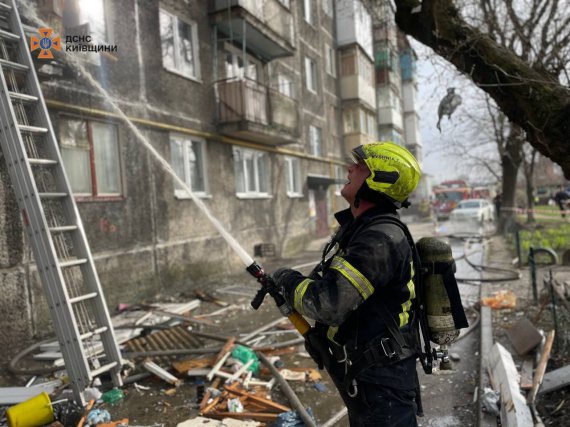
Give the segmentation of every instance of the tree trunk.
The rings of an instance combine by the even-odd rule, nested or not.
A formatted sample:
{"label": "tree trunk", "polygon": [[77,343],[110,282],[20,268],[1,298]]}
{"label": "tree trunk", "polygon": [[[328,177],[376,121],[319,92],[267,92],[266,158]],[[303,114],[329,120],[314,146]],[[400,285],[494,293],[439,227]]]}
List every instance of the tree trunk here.
{"label": "tree trunk", "polygon": [[501,208],[499,224],[499,232],[508,232],[512,230],[516,221],[515,203],[517,175],[520,163],[513,162],[507,154],[502,159],[502,171],[503,175],[502,186],[502,193]]}
{"label": "tree trunk", "polygon": [[523,158],[522,147],[524,143],[524,131],[518,126],[511,123],[509,134],[503,147],[499,147],[501,156],[502,174],[502,204],[499,225],[499,232],[508,232],[512,230],[516,222],[516,192],[518,171]]}
{"label": "tree trunk", "polygon": [[534,210],[534,189],[533,178],[527,175],[526,180],[526,185],[527,207],[527,223],[535,223]]}
{"label": "tree trunk", "polygon": [[429,47],[471,78],[475,84],[490,95],[510,120],[523,128],[526,132],[529,143],[540,152],[561,166],[566,177],[570,179],[570,145],[567,140],[570,133],[570,91],[546,72],[535,69],[516,55],[512,50],[503,47],[492,38],[467,24],[460,15],[452,0],[395,0],[396,8],[396,22],[403,31]]}

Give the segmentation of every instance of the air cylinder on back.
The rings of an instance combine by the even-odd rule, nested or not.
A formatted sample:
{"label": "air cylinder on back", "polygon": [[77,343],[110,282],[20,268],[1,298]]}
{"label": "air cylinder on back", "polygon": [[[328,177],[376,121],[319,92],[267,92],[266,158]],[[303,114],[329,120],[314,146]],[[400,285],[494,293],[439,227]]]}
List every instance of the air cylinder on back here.
{"label": "air cylinder on back", "polygon": [[423,268],[428,268],[428,273],[424,277],[425,300],[426,310],[430,340],[435,344],[444,345],[448,345],[456,341],[460,331],[455,328],[454,320],[452,314],[451,303],[446,290],[444,283],[442,271],[442,266],[450,266],[454,262],[450,245],[433,237],[424,237],[418,241],[416,245]]}

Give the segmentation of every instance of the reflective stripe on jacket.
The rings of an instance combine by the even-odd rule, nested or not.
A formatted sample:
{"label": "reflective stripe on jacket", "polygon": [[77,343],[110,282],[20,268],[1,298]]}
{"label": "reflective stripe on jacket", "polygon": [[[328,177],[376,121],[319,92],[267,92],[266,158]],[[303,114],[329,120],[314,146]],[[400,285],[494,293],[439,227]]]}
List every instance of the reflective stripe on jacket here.
{"label": "reflective stripe on jacket", "polygon": [[297,273],[293,282],[285,291],[287,301],[300,313],[328,327],[327,336],[339,344],[346,344],[348,348],[358,349],[377,336],[387,334],[384,322],[379,312],[379,299],[381,299],[401,328],[406,328],[412,317],[411,309],[415,291],[413,279],[414,271],[411,249],[402,230],[396,225],[378,222],[381,215],[398,215],[394,212],[389,212],[377,206],[367,211],[354,220],[349,210],[340,212],[336,216],[342,226],[339,232],[342,236],[336,253],[330,254],[323,270],[322,278],[309,278]]}

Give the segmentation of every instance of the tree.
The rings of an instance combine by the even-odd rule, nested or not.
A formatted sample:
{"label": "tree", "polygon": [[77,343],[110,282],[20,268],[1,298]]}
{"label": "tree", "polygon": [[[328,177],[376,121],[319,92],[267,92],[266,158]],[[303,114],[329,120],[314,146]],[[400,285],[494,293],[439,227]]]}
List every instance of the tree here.
{"label": "tree", "polygon": [[[474,83],[491,96],[510,121],[525,131],[527,141],[540,152],[560,165],[566,177],[570,179],[570,145],[567,140],[570,133],[570,90],[558,81],[560,76],[568,80],[567,66],[570,61],[570,2],[527,0],[528,16],[521,19],[512,0],[481,0],[467,5],[480,7],[477,27],[468,22],[460,13],[453,0],[394,0],[396,8],[395,18],[400,29],[431,48],[472,79]],[[521,140],[520,130],[512,130],[509,136],[510,145]],[[500,15],[501,9],[505,15]]]}
{"label": "tree", "polygon": [[536,148],[527,146],[525,147],[522,159],[523,169],[526,185],[527,207],[527,222],[531,223],[535,222],[534,212],[535,200],[535,196],[534,192],[535,188],[534,183],[534,174],[536,162],[537,152]]}

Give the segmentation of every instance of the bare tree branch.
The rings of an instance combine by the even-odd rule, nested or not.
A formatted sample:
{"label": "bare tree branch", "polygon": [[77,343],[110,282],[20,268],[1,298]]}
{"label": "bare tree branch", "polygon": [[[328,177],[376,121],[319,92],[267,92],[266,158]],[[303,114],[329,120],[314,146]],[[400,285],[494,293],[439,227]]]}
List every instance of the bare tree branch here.
{"label": "bare tree branch", "polygon": [[[470,77],[474,82],[492,97],[511,122],[518,124],[525,130],[529,141],[535,148],[561,166],[566,176],[570,179],[570,145],[567,140],[570,133],[570,91],[562,85],[548,72],[535,69],[516,55],[513,51],[502,46],[488,35],[469,25],[460,15],[452,0],[395,0],[396,8],[396,21],[402,30],[428,46]],[[553,6],[545,12],[545,17],[551,17]],[[411,11],[417,6],[422,6],[419,12]]]}

